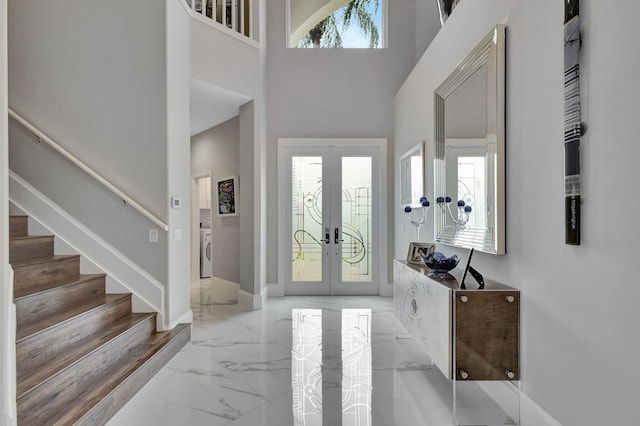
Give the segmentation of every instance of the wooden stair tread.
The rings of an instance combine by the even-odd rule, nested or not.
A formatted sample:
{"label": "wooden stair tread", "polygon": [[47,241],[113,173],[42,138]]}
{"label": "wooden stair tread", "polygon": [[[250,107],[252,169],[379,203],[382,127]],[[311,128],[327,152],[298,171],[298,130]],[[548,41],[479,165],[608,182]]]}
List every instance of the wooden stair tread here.
{"label": "wooden stair tread", "polygon": [[77,280],[69,282],[70,281],[57,281],[49,282],[34,286],[31,287],[15,289],[14,294],[14,301],[31,296],[42,293],[65,286],[70,286],[102,277],[105,277],[105,274],[84,274]]}
{"label": "wooden stair tread", "polygon": [[21,267],[44,263],[52,261],[68,259],[79,258],[79,255],[54,255],[54,256],[35,259],[22,260],[13,262],[12,261],[11,266],[15,269]]}
{"label": "wooden stair tread", "polygon": [[11,241],[36,240],[41,239],[52,239],[55,237],[52,235],[27,235],[25,236],[12,236],[8,239]]}
{"label": "wooden stair tread", "polygon": [[87,302],[68,309],[62,312],[57,312],[39,319],[36,323],[27,324],[17,329],[16,338],[16,342],[18,343],[27,338],[56,325],[73,319],[102,306],[106,305],[126,297],[130,297],[130,294],[107,294],[87,299]]}
{"label": "wooden stair tread", "polygon": [[98,349],[112,341],[120,335],[142,323],[149,318],[155,316],[155,313],[131,313],[119,319],[105,328],[100,330],[69,346],[66,351],[47,361],[46,365],[39,368],[34,368],[18,377],[18,382],[17,397],[18,399],[28,392],[41,385],[48,379],[54,376],[74,364],[78,361],[90,355]]}
{"label": "wooden stair tread", "polygon": [[12,214],[9,221],[9,261],[14,271],[14,298],[17,326],[16,334],[17,416],[19,424],[75,425],[104,424],[174,355],[190,340],[190,324],[181,324],[171,331],[156,333],[156,313],[132,313],[132,294],[105,294],[106,274],[80,274],[80,255],[55,255],[55,235],[29,235],[29,216]]}
{"label": "wooden stair tread", "polygon": [[64,406],[51,413],[50,417],[52,424],[61,425],[74,424],[113,392],[121,385],[137,370],[156,355],[169,343],[189,328],[189,324],[180,324],[172,330],[164,332],[157,332],[131,350],[127,356],[114,364],[94,379],[95,384],[76,398],[72,407]]}

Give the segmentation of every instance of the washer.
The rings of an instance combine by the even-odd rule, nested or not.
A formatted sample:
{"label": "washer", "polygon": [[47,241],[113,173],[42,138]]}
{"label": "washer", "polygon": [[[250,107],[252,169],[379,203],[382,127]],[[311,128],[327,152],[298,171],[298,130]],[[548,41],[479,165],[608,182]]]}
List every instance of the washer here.
{"label": "washer", "polygon": [[211,228],[204,228],[200,230],[200,274],[201,278],[209,278],[211,275]]}

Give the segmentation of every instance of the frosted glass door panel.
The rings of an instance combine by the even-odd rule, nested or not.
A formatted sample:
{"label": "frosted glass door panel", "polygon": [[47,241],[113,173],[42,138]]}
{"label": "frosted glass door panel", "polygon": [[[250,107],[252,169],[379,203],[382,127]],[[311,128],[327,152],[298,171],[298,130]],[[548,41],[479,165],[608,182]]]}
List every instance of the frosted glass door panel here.
{"label": "frosted glass door panel", "polygon": [[378,211],[379,207],[380,167],[377,147],[351,146],[340,147],[320,144],[288,148],[282,163],[286,169],[279,171],[284,196],[281,199],[280,217],[284,231],[280,243],[285,295],[366,295],[379,293],[378,271],[379,235],[375,231],[379,225]]}
{"label": "frosted glass door panel", "polygon": [[323,260],[323,228],[322,192],[323,164],[322,157],[308,156],[293,156],[292,161],[292,248],[291,252],[292,260],[292,282],[320,282],[323,278],[322,272]]}
{"label": "frosted glass door panel", "polygon": [[342,194],[342,247],[341,278],[342,282],[370,282],[372,278],[372,270],[371,266],[372,252],[372,157],[342,157],[342,184],[341,188]]}

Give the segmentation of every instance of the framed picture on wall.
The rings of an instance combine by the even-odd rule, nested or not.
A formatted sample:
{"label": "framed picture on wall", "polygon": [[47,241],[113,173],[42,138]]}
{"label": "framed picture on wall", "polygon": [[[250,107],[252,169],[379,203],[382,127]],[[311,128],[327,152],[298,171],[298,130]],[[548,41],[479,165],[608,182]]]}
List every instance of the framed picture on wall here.
{"label": "framed picture on wall", "polygon": [[238,176],[233,176],[222,179],[216,181],[218,208],[218,214],[221,216],[238,216],[238,210],[237,202],[238,198]]}

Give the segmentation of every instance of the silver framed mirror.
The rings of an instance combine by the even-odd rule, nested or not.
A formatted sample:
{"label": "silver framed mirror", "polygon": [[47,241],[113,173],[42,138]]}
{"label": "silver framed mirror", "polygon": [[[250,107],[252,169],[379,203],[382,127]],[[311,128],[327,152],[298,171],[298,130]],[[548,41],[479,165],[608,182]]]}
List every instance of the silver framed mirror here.
{"label": "silver framed mirror", "polygon": [[469,248],[492,254],[505,254],[505,25],[499,24],[480,42],[435,91],[434,180],[434,233],[436,242],[460,247]]}
{"label": "silver framed mirror", "polygon": [[425,196],[424,185],[424,143],[421,142],[412,147],[400,157],[400,202],[402,206],[421,206],[419,198]]}

